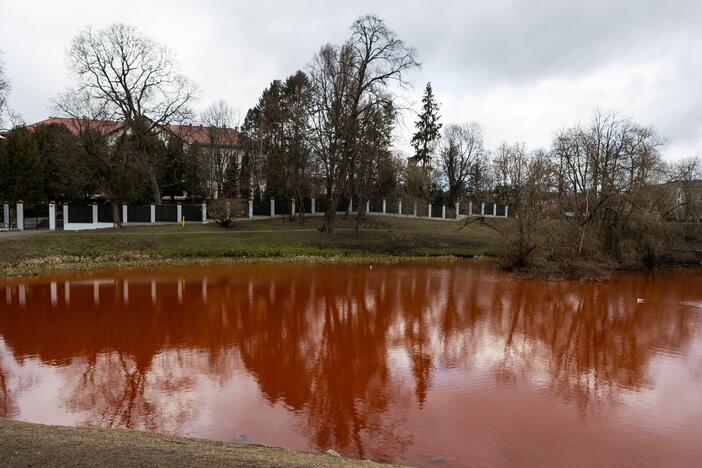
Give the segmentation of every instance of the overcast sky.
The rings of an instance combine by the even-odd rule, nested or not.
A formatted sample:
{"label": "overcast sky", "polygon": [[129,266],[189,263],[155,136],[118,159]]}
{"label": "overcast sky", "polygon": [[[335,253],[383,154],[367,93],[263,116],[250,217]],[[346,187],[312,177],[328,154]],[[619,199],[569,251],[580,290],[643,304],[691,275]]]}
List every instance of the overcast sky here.
{"label": "overcast sky", "polygon": [[[533,148],[548,147],[557,129],[589,120],[595,109],[614,110],[642,124],[653,126],[669,142],[663,154],[669,159],[702,154],[702,0],[615,0],[559,1],[554,0],[354,1],[311,0],[307,1],[127,1],[105,2],[74,0],[17,1],[3,0],[0,9],[0,47],[12,87],[9,103],[28,123],[48,117],[52,98],[71,83],[63,55],[71,38],[85,26],[103,27],[115,22],[129,23],[176,52],[183,72],[196,82],[203,92],[197,107],[203,108],[213,101],[223,98],[242,113],[255,104],[263,88],[272,80],[305,68],[323,43],[343,41],[355,17],[371,12],[382,17],[401,37],[416,48],[422,68],[411,75],[414,86],[410,98],[417,108],[424,83],[431,81],[440,102],[443,123],[475,121],[483,125],[487,147],[493,148],[503,141],[522,142]],[[405,128],[398,133],[397,147],[407,149],[415,116],[405,115]]]}

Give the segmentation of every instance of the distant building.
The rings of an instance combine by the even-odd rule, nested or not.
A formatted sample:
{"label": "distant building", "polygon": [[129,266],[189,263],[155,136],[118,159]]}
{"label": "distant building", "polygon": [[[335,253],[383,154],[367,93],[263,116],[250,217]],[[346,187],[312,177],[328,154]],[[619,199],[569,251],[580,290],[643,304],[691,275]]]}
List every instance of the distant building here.
{"label": "distant building", "polygon": [[[234,163],[238,168],[241,162],[240,144],[241,140],[239,132],[231,128],[223,128],[207,127],[199,125],[180,125],[170,124],[160,127],[159,137],[166,144],[173,135],[183,141],[187,150],[191,145],[198,145],[200,155],[202,159],[202,166],[206,174],[205,179],[209,197],[215,199],[219,197],[222,192],[227,170]],[[127,129],[126,124],[122,121],[99,121],[79,120],[72,118],[51,117],[44,120],[28,125],[27,128],[31,129],[46,125],[55,124],[64,125],[73,135],[78,135],[83,127],[91,127],[101,132],[108,137],[108,142],[120,135]]]}
{"label": "distant building", "polygon": [[674,190],[676,207],[671,215],[675,218],[684,221],[693,221],[702,222],[702,180],[690,180],[686,181],[671,182],[675,188]]}

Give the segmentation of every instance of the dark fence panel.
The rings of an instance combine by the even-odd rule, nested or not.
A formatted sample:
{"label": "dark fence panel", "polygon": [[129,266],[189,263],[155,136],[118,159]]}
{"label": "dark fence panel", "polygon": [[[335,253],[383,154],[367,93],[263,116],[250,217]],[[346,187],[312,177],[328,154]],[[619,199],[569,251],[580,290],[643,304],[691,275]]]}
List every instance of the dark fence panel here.
{"label": "dark fence panel", "polygon": [[345,213],[347,210],[349,205],[349,201],[347,198],[341,197],[343,198],[340,198],[337,204],[337,210],[335,211]]}
{"label": "dark fence panel", "polygon": [[[98,205],[98,222],[103,223],[112,223],[113,221],[112,205],[110,204]],[[118,210],[118,219],[122,222],[121,217],[121,206]]]}
{"label": "dark fence panel", "polygon": [[374,213],[382,213],[382,200],[370,200],[369,203],[369,212]]}
{"label": "dark fence panel", "polygon": [[69,205],[68,212],[68,223],[93,223],[92,210],[92,206]]}
{"label": "dark fence panel", "polygon": [[386,205],[386,212],[392,214],[398,214],[399,204],[397,200],[387,200]]}
{"label": "dark fence panel", "polygon": [[481,204],[479,203],[474,203],[476,202],[472,203],[472,213],[470,214],[476,215],[480,215],[481,213]]}
{"label": "dark fence panel", "polygon": [[504,205],[499,205],[498,203],[496,210],[496,215],[499,216],[503,216],[504,218],[506,211],[506,206]]}
{"label": "dark fence panel", "polygon": [[462,201],[462,199],[459,203],[459,209],[458,214],[461,215],[468,215],[468,202]]}
{"label": "dark fence panel", "polygon": [[263,200],[253,199],[253,212],[254,216],[270,216],[270,200]]}
{"label": "dark fence panel", "polygon": [[323,197],[316,199],[316,206],[315,208],[316,212],[320,212],[322,213],[326,212],[329,206],[329,202],[327,198],[326,197]]}
{"label": "dark fence panel", "polygon": [[201,203],[196,205],[182,205],[182,215],[185,219],[187,221],[193,222],[202,221],[202,207]]}
{"label": "dark fence panel", "polygon": [[[303,207],[304,213],[311,213],[311,199],[304,199],[303,203]],[[315,205],[315,209],[316,211],[316,207]]]}
{"label": "dark fence panel", "polygon": [[433,218],[441,218],[442,216],[442,205],[438,204],[432,204],[431,209],[431,215],[429,215]]}
{"label": "dark fence panel", "polygon": [[156,222],[178,222],[177,205],[155,205],[155,218]]}
{"label": "dark fence panel", "polygon": [[403,199],[402,208],[402,213],[400,214],[408,215],[412,215],[414,212],[414,208],[415,200],[411,199]]}
{"label": "dark fence panel", "polygon": [[495,214],[494,209],[495,207],[493,203],[485,203],[484,208],[484,215],[488,216],[493,215]]}
{"label": "dark fence panel", "polygon": [[275,215],[290,215],[291,211],[291,201],[289,200],[275,200]]}
{"label": "dark fence panel", "polygon": [[49,210],[48,205],[28,206],[24,205],[24,229],[26,230],[49,229]]}
{"label": "dark fence panel", "polygon": [[150,205],[143,205],[133,206],[129,205],[128,208],[128,212],[127,216],[130,223],[151,223],[151,209]]}

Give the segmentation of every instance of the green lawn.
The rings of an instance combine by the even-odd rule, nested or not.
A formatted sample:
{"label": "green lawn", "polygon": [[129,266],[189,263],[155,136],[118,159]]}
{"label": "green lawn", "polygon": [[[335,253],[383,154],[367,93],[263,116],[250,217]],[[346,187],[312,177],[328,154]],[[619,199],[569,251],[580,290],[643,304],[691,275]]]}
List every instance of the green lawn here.
{"label": "green lawn", "polygon": [[338,231],[333,237],[319,231],[322,221],[322,217],[308,218],[303,226],[285,219],[248,220],[235,223],[232,227],[224,228],[211,224],[136,226],[100,231],[37,233],[0,237],[0,274],[34,274],[55,269],[88,268],[126,264],[144,264],[183,261],[211,261],[215,259],[236,259],[278,257],[340,257],[352,259],[373,257],[464,256],[495,255],[502,249],[501,239],[493,230],[477,225],[470,225],[462,229],[463,222],[371,216],[362,226],[358,235],[353,232],[354,220],[342,217],[338,221]]}

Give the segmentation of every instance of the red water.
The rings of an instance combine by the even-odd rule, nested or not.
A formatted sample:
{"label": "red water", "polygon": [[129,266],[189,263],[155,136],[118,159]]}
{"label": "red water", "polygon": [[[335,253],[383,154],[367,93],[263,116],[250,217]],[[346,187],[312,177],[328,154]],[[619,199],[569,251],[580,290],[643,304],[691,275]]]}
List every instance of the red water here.
{"label": "red water", "polygon": [[353,457],[421,465],[466,466],[700,466],[702,458],[702,272],[618,276],[607,283],[531,282],[464,263],[395,265],[391,266],[284,266],[191,267],[56,276],[0,282],[0,415],[40,423],[134,428],[232,441],[244,434],[247,442],[315,450],[332,449]]}

